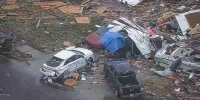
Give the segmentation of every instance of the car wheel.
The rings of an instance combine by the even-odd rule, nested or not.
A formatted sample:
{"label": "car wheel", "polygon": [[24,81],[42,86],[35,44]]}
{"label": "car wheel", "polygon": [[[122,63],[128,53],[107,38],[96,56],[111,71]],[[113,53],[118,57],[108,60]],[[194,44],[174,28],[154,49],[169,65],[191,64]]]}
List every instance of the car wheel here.
{"label": "car wheel", "polygon": [[116,89],[115,91],[115,95],[116,97],[120,97],[120,95],[118,91]]}
{"label": "car wheel", "polygon": [[126,59],[127,58],[131,58],[132,55],[131,50],[128,50],[125,54]]}

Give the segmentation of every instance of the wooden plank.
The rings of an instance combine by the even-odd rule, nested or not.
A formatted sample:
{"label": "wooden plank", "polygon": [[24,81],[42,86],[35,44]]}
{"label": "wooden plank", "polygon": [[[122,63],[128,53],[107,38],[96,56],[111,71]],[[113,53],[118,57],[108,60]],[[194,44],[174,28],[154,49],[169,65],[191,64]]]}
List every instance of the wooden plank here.
{"label": "wooden plank", "polygon": [[107,9],[107,7],[102,6],[100,7],[95,11],[100,15],[102,15]]}
{"label": "wooden plank", "polygon": [[90,23],[90,18],[88,17],[75,17],[77,23]]}
{"label": "wooden plank", "polygon": [[65,3],[57,1],[53,1],[49,2],[34,2],[33,5],[42,6],[58,6],[65,5]]}
{"label": "wooden plank", "polygon": [[91,0],[87,0],[82,3],[80,4],[83,5],[84,5],[90,1]]}
{"label": "wooden plank", "polygon": [[68,13],[81,14],[83,11],[83,7],[76,6],[72,5],[66,5],[68,6],[59,7],[58,9],[60,10],[64,13]]}

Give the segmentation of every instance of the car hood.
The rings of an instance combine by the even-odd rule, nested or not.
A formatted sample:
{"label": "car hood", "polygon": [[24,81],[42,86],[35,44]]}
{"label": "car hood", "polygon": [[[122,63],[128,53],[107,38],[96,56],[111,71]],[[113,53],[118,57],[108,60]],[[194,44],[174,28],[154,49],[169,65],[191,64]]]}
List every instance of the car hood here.
{"label": "car hood", "polygon": [[90,34],[89,33],[87,40],[87,41],[89,45],[90,46],[97,49],[101,49],[103,47],[99,42],[99,41],[101,37],[102,36],[100,36],[95,32]]}

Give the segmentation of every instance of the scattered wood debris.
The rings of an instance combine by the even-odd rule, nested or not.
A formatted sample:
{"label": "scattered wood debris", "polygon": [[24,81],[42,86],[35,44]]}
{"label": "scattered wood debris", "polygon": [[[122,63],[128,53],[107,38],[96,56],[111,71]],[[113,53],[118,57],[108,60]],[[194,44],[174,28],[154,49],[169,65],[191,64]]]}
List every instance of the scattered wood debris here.
{"label": "scattered wood debris", "polygon": [[68,86],[72,87],[76,85],[78,83],[73,79],[68,79],[63,83],[67,86]]}
{"label": "scattered wood debris", "polygon": [[73,5],[68,5],[66,6],[60,7],[59,10],[60,10],[64,13],[68,13],[81,14],[83,11],[83,7],[81,7]]}
{"label": "scattered wood debris", "polygon": [[73,72],[71,76],[75,78],[77,81],[79,77],[79,74],[74,72],[74,74]]}
{"label": "scattered wood debris", "polygon": [[90,18],[88,17],[75,17],[77,23],[90,23]]}
{"label": "scattered wood debris", "polygon": [[7,2],[6,6],[1,7],[6,10],[10,10],[19,8],[20,7],[16,4],[16,0],[7,0]]}
{"label": "scattered wood debris", "polygon": [[3,6],[2,8],[6,10],[10,10],[19,8],[19,6],[15,4],[11,5]]}
{"label": "scattered wood debris", "polygon": [[72,46],[72,43],[68,41],[64,41],[63,44],[65,46]]}
{"label": "scattered wood debris", "polygon": [[38,28],[40,24],[41,20],[38,20],[36,27]]}
{"label": "scattered wood debris", "polygon": [[100,16],[104,16],[106,14],[104,13],[107,9],[107,7],[103,6],[99,7],[96,11]]}

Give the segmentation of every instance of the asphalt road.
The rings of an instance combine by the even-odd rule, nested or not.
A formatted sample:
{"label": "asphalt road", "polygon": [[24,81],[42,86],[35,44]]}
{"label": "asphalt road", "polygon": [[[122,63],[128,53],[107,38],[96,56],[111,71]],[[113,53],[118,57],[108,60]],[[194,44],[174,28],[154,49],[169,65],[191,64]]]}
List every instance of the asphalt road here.
{"label": "asphalt road", "polygon": [[4,57],[0,57],[0,100],[103,100],[104,96],[106,95],[114,97],[116,99],[113,95],[113,91],[109,87],[105,81],[101,84],[91,84],[93,79],[85,81],[80,81],[75,90],[64,90],[56,88],[40,82],[41,73],[40,73],[39,69],[43,62],[47,60],[52,55],[46,55],[39,54],[42,56],[37,58],[39,59],[29,61],[30,65],[29,66],[26,62],[13,59],[9,59]]}
{"label": "asphalt road", "polygon": [[0,69],[0,87],[1,91],[0,96],[0,100],[74,100],[76,99],[72,99],[72,94],[75,95],[77,94],[74,92],[66,91],[59,89],[54,88],[49,86],[45,84],[42,84],[39,80],[40,76],[41,75],[37,73],[39,72],[35,72],[25,63],[13,60],[9,60],[6,58],[1,58]]}

